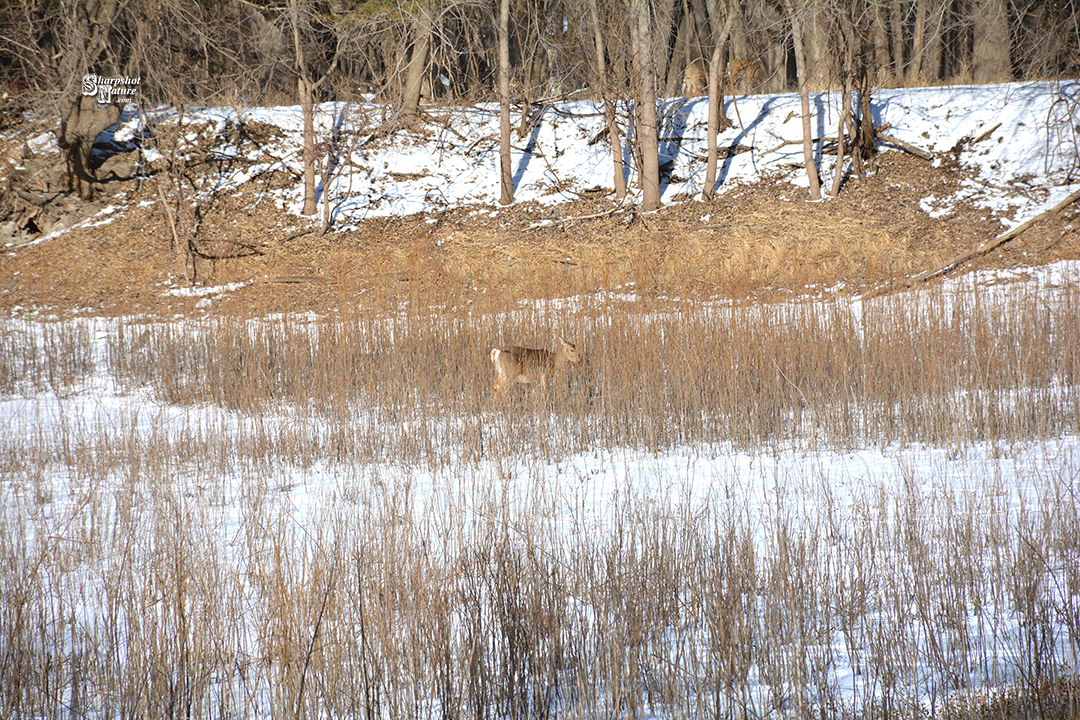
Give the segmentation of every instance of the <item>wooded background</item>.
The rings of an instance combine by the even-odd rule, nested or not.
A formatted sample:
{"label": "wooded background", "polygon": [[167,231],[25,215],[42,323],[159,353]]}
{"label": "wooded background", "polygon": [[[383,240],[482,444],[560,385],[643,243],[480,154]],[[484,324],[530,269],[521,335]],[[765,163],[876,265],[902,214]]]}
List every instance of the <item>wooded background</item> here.
{"label": "wooded background", "polygon": [[[321,101],[365,99],[379,102],[383,132],[422,122],[425,106],[500,100],[503,205],[514,201],[507,171],[510,161],[510,104],[515,106],[518,134],[523,136],[549,100],[579,97],[602,101],[613,155],[616,198],[624,197],[622,138],[632,139],[631,155],[645,211],[660,205],[655,98],[709,94],[709,158],[704,197],[711,197],[717,157],[716,134],[730,125],[722,98],[725,93],[781,92],[797,87],[802,97],[805,159],[813,199],[821,196],[810,138],[809,91],[841,89],[844,109],[837,130],[838,152],[850,158],[858,175],[882,130],[873,126],[869,99],[874,88],[943,83],[994,83],[1012,80],[1075,77],[1080,73],[1080,22],[1075,1],[993,0],[488,0],[220,0],[209,2],[182,0],[41,0],[0,6],[0,68],[3,80],[4,125],[26,108],[58,115],[57,141],[63,156],[64,187],[20,196],[41,207],[57,192],[75,192],[88,201],[103,180],[91,157],[96,137],[120,118],[120,99],[104,106],[81,92],[86,73],[108,78],[138,78],[137,99],[142,104],[247,106],[297,104],[304,110],[304,215],[315,214],[319,148],[313,129],[313,106]],[[16,206],[4,215],[29,216]]]}
{"label": "wooded background", "polygon": [[[421,97],[442,103],[495,99],[498,88],[498,0],[305,0],[192,2],[188,0],[41,0],[0,5],[0,73],[9,95],[29,95],[39,102],[73,96],[86,73],[140,78],[139,99],[145,102],[196,102],[206,104],[293,104],[299,101],[298,75],[319,86],[316,99],[350,98],[365,92],[413,113]],[[802,29],[810,90],[841,87],[851,59],[867,65],[873,86],[973,83],[1076,76],[1080,71],[1080,22],[1075,1],[997,0],[715,0],[717,15],[710,14],[707,0],[514,0],[509,3],[509,53],[512,94],[516,103],[579,92],[594,97],[604,92],[625,96],[631,92],[632,11],[640,4],[649,15],[657,97],[683,94],[684,70],[696,60],[707,63],[730,18],[730,31],[721,52],[725,68],[741,60],[749,69],[735,79],[741,92],[778,92],[796,87],[792,19]],[[602,79],[595,60],[595,29],[602,31],[607,67]]]}

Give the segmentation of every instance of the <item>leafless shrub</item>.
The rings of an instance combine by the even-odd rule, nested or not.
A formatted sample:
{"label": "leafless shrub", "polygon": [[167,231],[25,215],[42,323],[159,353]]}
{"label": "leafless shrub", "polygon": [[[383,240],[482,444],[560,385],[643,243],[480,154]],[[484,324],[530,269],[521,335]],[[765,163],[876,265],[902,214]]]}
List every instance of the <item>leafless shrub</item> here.
{"label": "leafless shrub", "polygon": [[1080,124],[1076,120],[1080,115],[1080,95],[1064,92],[1059,89],[1057,99],[1051,106],[1046,119],[1047,137],[1046,167],[1048,172],[1054,158],[1063,158],[1072,161],[1067,164],[1066,176],[1070,180],[1080,172]]}

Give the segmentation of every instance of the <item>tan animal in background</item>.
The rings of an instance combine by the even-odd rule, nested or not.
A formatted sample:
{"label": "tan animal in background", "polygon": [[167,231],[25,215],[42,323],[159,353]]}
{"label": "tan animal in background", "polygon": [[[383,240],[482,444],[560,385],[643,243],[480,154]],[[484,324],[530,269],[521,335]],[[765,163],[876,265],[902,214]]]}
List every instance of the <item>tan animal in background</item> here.
{"label": "tan animal in background", "polygon": [[[731,61],[727,66],[725,91],[734,94],[742,83],[743,91],[749,93],[755,92],[761,88],[764,82],[764,69],[760,61],[754,59],[738,58]],[[684,73],[684,91],[687,97],[706,95],[708,90],[708,75],[706,66],[703,60],[697,59],[689,64]]]}
{"label": "tan animal in background", "polygon": [[706,95],[708,86],[708,78],[706,66],[701,59],[696,59],[689,64],[684,73],[684,91],[687,97]]}
{"label": "tan animal in background", "polygon": [[577,364],[582,359],[575,346],[560,336],[558,349],[554,352],[538,349],[513,346],[492,349],[490,356],[497,373],[497,379],[492,389],[497,397],[503,396],[512,384],[516,383],[529,384],[538,384],[545,389],[550,378],[568,363]]}
{"label": "tan animal in background", "polygon": [[742,80],[745,93],[756,93],[764,83],[764,69],[760,61],[756,59],[739,58],[731,61],[728,65],[727,74],[729,91],[734,94]]}

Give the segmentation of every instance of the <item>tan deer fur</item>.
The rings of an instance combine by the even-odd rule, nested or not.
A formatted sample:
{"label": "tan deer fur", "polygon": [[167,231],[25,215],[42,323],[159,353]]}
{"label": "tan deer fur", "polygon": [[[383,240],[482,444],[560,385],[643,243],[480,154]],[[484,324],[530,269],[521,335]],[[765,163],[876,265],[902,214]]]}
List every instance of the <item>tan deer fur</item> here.
{"label": "tan deer fur", "polygon": [[[747,92],[754,92],[760,88],[764,80],[764,70],[762,64],[757,59],[738,58],[732,60],[728,65],[726,73],[726,88],[728,92],[735,93],[739,83],[743,81]],[[702,59],[696,59],[689,64],[684,73],[684,90],[687,97],[706,95],[708,87],[708,77],[706,65]]]}
{"label": "tan deer fur", "polygon": [[764,81],[764,69],[761,63],[756,59],[739,58],[731,61],[728,66],[727,73],[729,91],[735,94],[739,81],[746,80],[744,84],[747,92],[752,94],[760,88]]}
{"label": "tan deer fur", "polygon": [[689,64],[684,73],[684,90],[687,97],[698,96],[706,94],[708,85],[708,77],[705,64],[701,59],[696,59]]}
{"label": "tan deer fur", "polygon": [[549,379],[567,363],[576,364],[582,359],[575,345],[559,336],[559,346],[555,352],[539,349],[512,346],[492,349],[490,356],[497,373],[497,379],[491,390],[500,398],[514,383],[537,384],[546,388]]}

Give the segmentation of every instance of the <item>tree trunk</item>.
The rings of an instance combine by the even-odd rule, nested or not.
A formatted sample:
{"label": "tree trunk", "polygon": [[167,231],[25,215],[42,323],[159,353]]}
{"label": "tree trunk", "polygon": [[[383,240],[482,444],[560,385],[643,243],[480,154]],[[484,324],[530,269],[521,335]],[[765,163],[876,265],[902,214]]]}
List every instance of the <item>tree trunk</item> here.
{"label": "tree trunk", "polygon": [[823,26],[823,13],[815,12],[802,23],[804,55],[804,60],[808,78],[819,78],[828,77],[829,47],[829,37],[828,28]]}
{"label": "tree trunk", "polygon": [[972,79],[974,83],[980,84],[1004,82],[1011,79],[1009,27],[1007,13],[1008,0],[978,0],[974,5],[974,32],[972,58]]}
{"label": "tree trunk", "polygon": [[690,56],[691,38],[691,19],[688,13],[684,13],[678,27],[672,55],[667,67],[667,75],[664,84],[664,93],[666,97],[674,97],[682,95],[682,83],[685,71],[692,60]]}
{"label": "tree trunk", "polygon": [[607,126],[614,167],[614,187],[617,200],[622,201],[626,194],[625,172],[622,154],[622,143],[615,117],[614,102],[611,98],[607,84],[605,51],[604,46],[603,33],[599,23],[599,18],[595,0],[589,0],[589,6],[590,18],[593,28],[596,53],[597,73]]}
{"label": "tree trunk", "polygon": [[[864,18],[852,13],[848,27],[848,44],[851,49],[852,70],[847,79],[846,87],[851,86],[844,108],[849,112],[847,121],[851,143],[851,160],[854,176],[862,178],[865,174],[863,159],[872,157],[874,147],[874,130],[869,104],[873,77],[877,70],[875,46],[869,36]],[[856,112],[855,99],[851,93],[858,93],[859,110]]]}
{"label": "tree trunk", "polygon": [[690,3],[690,12],[693,16],[694,30],[694,36],[696,39],[696,44],[691,48],[694,53],[694,57],[699,57],[703,59],[706,55],[705,38],[711,37],[713,33],[710,28],[707,5],[697,0],[695,0]]}
{"label": "tree trunk", "polygon": [[118,121],[121,113],[119,107],[112,105],[99,105],[95,97],[82,95],[81,80],[87,72],[100,72],[99,64],[103,57],[108,57],[108,36],[119,9],[119,0],[107,0],[100,2],[90,2],[74,7],[65,17],[71,24],[64,28],[73,47],[65,49],[60,56],[59,75],[62,80],[73,83],[60,108],[60,123],[57,140],[65,160],[68,186],[87,202],[93,197],[93,185],[97,180],[90,163],[93,144],[100,133]]}
{"label": "tree trunk", "polygon": [[77,100],[66,102],[64,106],[60,129],[57,134],[59,147],[64,151],[70,189],[77,192],[82,200],[89,201],[93,197],[93,184],[98,181],[91,167],[91,157],[93,145],[97,137],[105,130],[118,122],[121,114],[120,108],[115,105],[99,106],[95,97],[89,96],[79,96]]}
{"label": "tree trunk", "polygon": [[654,99],[656,85],[666,78],[668,64],[668,41],[670,36],[673,19],[673,11],[675,0],[647,0],[646,5],[654,9],[649,20],[650,40],[650,60],[653,76],[656,80],[654,86]]}
{"label": "tree trunk", "polygon": [[307,72],[307,67],[300,35],[300,24],[298,0],[291,0],[289,8],[294,46],[294,58],[299,102],[302,110],[303,126],[304,203],[300,214],[307,216],[314,215],[317,211],[317,204],[315,184],[316,171],[315,164],[316,160],[314,144],[314,107],[313,88]]}
{"label": "tree trunk", "polygon": [[305,76],[299,75],[297,81],[303,120],[303,154],[304,176],[304,202],[301,214],[307,216],[317,213],[316,182],[316,156],[314,134],[314,100],[310,82]]}
{"label": "tree trunk", "polygon": [[896,86],[902,86],[904,73],[904,54],[903,11],[900,0],[891,0],[889,7],[890,17],[890,26],[893,80]]}
{"label": "tree trunk", "polygon": [[638,86],[637,99],[637,142],[641,156],[642,211],[649,212],[659,209],[660,204],[658,143],[655,92],[656,72],[652,57],[653,36],[651,30],[650,5],[649,0],[630,0],[630,20],[634,50],[635,79]]}
{"label": "tree trunk", "polygon": [[[509,206],[513,201],[513,192],[511,162],[510,85],[509,29],[509,0],[500,0],[499,9],[498,39],[499,45],[499,64],[498,68],[500,107],[500,181],[501,191],[500,204]],[[527,107],[523,112],[527,112]]]}
{"label": "tree trunk", "polygon": [[[702,194],[702,200],[709,200],[714,197],[718,159],[717,135],[720,131],[720,118],[723,107],[723,93],[720,69],[724,49],[727,43],[735,15],[729,8],[725,25],[715,41],[709,66],[708,87],[708,105],[707,137],[708,149],[706,174]],[[707,7],[710,18],[710,25],[713,29],[719,26],[720,16],[716,0],[707,0]]]}
{"label": "tree trunk", "polygon": [[418,5],[412,51],[406,73],[402,114],[409,123],[415,123],[420,119],[419,108],[423,78],[427,65],[431,37],[433,29],[432,5],[428,2],[423,2]]}
{"label": "tree trunk", "polygon": [[[772,92],[779,93],[788,91],[787,63],[790,55],[784,35],[781,29],[785,25],[784,18],[785,11],[782,5],[764,4],[762,8],[763,17],[770,32],[770,40],[759,57],[765,79],[765,84],[760,92]],[[737,8],[731,7],[731,12],[738,12]]]}
{"label": "tree trunk", "polygon": [[838,193],[841,185],[845,158],[845,128],[848,122],[850,103],[850,82],[845,80],[845,85],[842,95],[842,109],[837,125],[836,160],[832,186],[829,194],[835,197]]}
{"label": "tree trunk", "polygon": [[915,7],[915,18],[912,39],[911,55],[906,72],[906,81],[908,86],[919,85],[923,80],[923,70],[925,41],[927,22],[927,0],[916,0]]}
{"label": "tree trunk", "polygon": [[747,19],[741,8],[742,2],[729,5],[729,11],[736,16],[731,31],[731,53],[728,60],[752,57],[754,53],[753,46],[751,41]]}
{"label": "tree trunk", "polygon": [[860,163],[869,161],[874,155],[876,148],[876,132],[873,122],[871,103],[871,87],[869,69],[864,66],[858,79],[859,85],[860,130],[858,134],[859,146],[858,150]]}
{"label": "tree trunk", "polygon": [[875,17],[873,33],[875,54],[876,78],[879,84],[885,85],[891,77],[890,69],[889,34],[886,28],[886,21],[889,14],[887,8],[880,3],[874,3],[873,12]]}
{"label": "tree trunk", "polygon": [[[802,117],[804,162],[809,183],[811,200],[817,200],[821,199],[820,183],[813,155],[812,129],[809,100],[809,80],[807,72],[803,39],[803,29],[804,19],[795,11],[793,0],[784,0],[791,23],[798,78]],[[805,3],[802,8],[812,7]]]}
{"label": "tree trunk", "polygon": [[[840,71],[842,84],[841,113],[837,125],[837,139],[836,160],[832,186],[829,195],[837,196],[842,182],[845,156],[845,129],[851,125],[853,73],[855,60],[854,55],[859,51],[856,47],[856,31],[851,18],[840,16],[838,20],[839,30],[843,40],[840,60]],[[854,132],[851,137],[854,141]]]}
{"label": "tree trunk", "polygon": [[191,253],[194,228],[193,218],[194,212],[193,205],[185,194],[184,181],[186,176],[184,155],[178,153],[179,138],[185,135],[185,108],[183,102],[177,102],[178,115],[176,124],[177,134],[171,139],[165,168],[154,174],[158,194],[160,207],[165,216],[170,232],[170,248],[173,264],[173,273],[185,285],[190,285],[194,278],[194,272],[189,275],[188,270],[189,266],[194,271],[194,259]]}
{"label": "tree trunk", "polygon": [[923,52],[924,56],[920,64],[922,83],[937,83],[941,78],[943,40],[942,35],[945,7],[942,0],[919,0],[929,5],[928,9]]}

